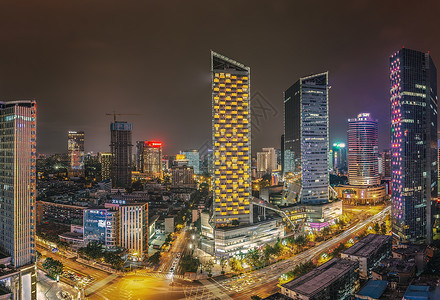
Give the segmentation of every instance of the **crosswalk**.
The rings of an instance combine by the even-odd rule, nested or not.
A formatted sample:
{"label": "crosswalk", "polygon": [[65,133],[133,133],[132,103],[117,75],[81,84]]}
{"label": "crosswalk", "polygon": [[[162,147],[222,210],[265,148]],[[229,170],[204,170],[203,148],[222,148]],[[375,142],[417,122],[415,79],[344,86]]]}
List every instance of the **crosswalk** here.
{"label": "crosswalk", "polygon": [[138,275],[148,277],[152,277],[164,279],[173,279],[171,278],[178,279],[184,279],[183,275],[178,275],[169,273],[161,272],[149,272],[147,273],[136,273],[136,275]]}
{"label": "crosswalk", "polygon": [[221,300],[221,298],[216,297],[211,291],[203,286],[192,286],[188,287],[185,287],[184,290],[185,299],[188,300]]}

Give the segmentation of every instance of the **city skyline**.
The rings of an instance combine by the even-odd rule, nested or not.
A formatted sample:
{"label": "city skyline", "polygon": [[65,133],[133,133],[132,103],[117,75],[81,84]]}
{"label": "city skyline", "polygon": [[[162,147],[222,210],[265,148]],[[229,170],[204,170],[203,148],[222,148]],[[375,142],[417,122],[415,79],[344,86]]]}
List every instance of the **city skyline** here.
{"label": "city skyline", "polygon": [[[330,116],[330,143],[337,142],[344,136],[346,119],[360,111],[370,111],[379,121],[379,149],[388,148],[389,132],[388,93],[388,58],[393,51],[403,46],[424,51],[431,51],[434,61],[438,61],[440,45],[432,34],[420,35],[425,27],[435,28],[438,21],[430,15],[439,4],[433,2],[428,13],[421,7],[410,10],[385,4],[379,7],[365,2],[358,2],[350,6],[339,7],[329,3],[312,9],[317,11],[307,33],[319,33],[325,23],[326,31],[318,41],[307,40],[302,32],[299,37],[304,43],[282,38],[307,20],[302,16],[286,19],[287,13],[293,9],[309,9],[311,4],[276,3],[253,3],[252,11],[257,12],[238,18],[249,6],[244,1],[232,11],[231,24],[224,27],[215,23],[214,31],[223,38],[213,38],[197,25],[207,16],[219,18],[225,15],[227,6],[223,9],[202,4],[195,10],[177,3],[172,11],[149,4],[129,6],[131,11],[142,13],[154,9],[158,13],[152,18],[128,18],[123,14],[119,22],[99,14],[102,25],[87,29],[100,6],[91,4],[86,13],[78,7],[66,7],[62,4],[55,4],[55,9],[48,10],[46,4],[24,8],[10,5],[3,10],[1,25],[6,29],[2,38],[9,46],[0,53],[9,58],[0,63],[2,82],[0,86],[2,100],[34,98],[40,103],[39,153],[59,153],[65,151],[65,132],[72,129],[84,130],[87,136],[86,151],[109,151],[108,126],[111,120],[104,115],[113,110],[123,113],[141,112],[143,116],[132,116],[123,120],[133,123],[133,140],[157,139],[165,143],[164,153],[176,153],[180,150],[197,148],[209,140],[209,134],[204,128],[210,124],[209,113],[210,107],[206,100],[210,98],[209,69],[205,63],[212,48],[253,68],[253,92],[264,97],[276,110],[264,121],[261,129],[254,132],[253,141],[255,148],[278,147],[282,128],[282,92],[299,77],[326,69],[330,71]],[[228,35],[233,27],[241,26],[248,22],[252,31],[249,36]],[[24,57],[22,42],[25,40],[33,44],[34,50],[29,57]],[[166,14],[172,21],[162,27],[150,24]],[[117,5],[109,3],[106,9],[110,14],[121,11]],[[15,12],[24,15],[20,24],[10,17]],[[405,22],[411,12],[413,19],[423,15],[416,24]],[[188,31],[201,38],[195,46],[188,43],[193,37]],[[78,28],[69,26],[79,19],[85,20]],[[183,18],[181,12],[189,9],[189,18]],[[120,35],[135,29],[139,30],[128,36]],[[163,94],[164,87],[171,84],[173,88]],[[331,16],[329,21],[321,20],[318,16]],[[172,119],[177,122],[159,122],[163,118]],[[249,45],[254,46],[261,51],[249,51]],[[191,121],[183,122],[188,115],[195,116]],[[395,16],[391,21],[388,14],[392,9]],[[316,55],[322,49],[326,49],[325,55]],[[188,137],[183,132],[195,133]],[[269,24],[273,25],[270,30],[265,29]]]}

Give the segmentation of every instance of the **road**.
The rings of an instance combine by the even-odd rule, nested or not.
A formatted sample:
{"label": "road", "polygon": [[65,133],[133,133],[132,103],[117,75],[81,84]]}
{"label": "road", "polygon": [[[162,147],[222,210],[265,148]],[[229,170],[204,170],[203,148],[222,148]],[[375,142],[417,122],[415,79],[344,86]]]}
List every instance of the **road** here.
{"label": "road", "polygon": [[62,262],[66,271],[71,271],[84,277],[89,276],[93,279],[90,283],[91,285],[96,281],[102,280],[102,279],[107,277],[110,273],[84,265],[75,261],[75,259],[70,259],[63,256],[57,253],[53,253],[49,250],[41,245],[37,244],[37,250],[41,253],[43,257],[50,257],[54,259],[58,260]]}
{"label": "road", "polygon": [[225,279],[214,284],[221,288],[225,293],[236,299],[244,299],[248,300],[252,295],[257,295],[261,297],[265,297],[278,291],[277,285],[279,281],[279,277],[283,274],[293,269],[297,264],[311,260],[319,254],[325,252],[334,247],[342,241],[355,234],[359,231],[363,229],[371,223],[384,219],[391,209],[389,206],[375,215],[355,225],[338,236],[319,245],[305,251],[293,257],[253,272],[246,274],[240,278]]}

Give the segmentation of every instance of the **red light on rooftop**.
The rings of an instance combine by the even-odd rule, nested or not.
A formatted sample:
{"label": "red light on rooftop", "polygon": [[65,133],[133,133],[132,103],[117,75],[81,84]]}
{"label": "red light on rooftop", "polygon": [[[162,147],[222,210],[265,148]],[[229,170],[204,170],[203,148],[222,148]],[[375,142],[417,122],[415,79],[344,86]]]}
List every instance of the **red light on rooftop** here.
{"label": "red light on rooftop", "polygon": [[158,148],[162,147],[163,143],[159,141],[145,141],[145,145],[147,145],[149,147]]}

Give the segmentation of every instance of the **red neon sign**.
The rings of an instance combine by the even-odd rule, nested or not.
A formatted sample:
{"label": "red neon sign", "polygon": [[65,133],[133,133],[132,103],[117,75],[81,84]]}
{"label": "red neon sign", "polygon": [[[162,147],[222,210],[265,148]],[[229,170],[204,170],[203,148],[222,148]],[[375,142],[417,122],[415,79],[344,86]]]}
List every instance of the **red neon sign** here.
{"label": "red neon sign", "polygon": [[149,147],[158,148],[162,147],[163,143],[159,141],[145,141],[145,144]]}

